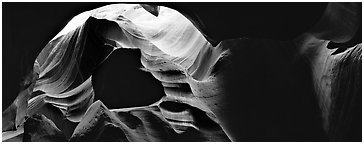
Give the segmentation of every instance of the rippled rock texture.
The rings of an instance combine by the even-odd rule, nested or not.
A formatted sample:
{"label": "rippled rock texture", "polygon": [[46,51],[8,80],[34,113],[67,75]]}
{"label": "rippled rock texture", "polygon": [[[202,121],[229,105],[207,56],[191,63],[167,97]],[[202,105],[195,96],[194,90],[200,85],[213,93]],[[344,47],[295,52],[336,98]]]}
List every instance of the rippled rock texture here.
{"label": "rippled rock texture", "polygon": [[[182,14],[178,11],[167,7],[143,4],[114,4],[83,12],[72,18],[62,30],[46,44],[36,57],[32,70],[23,81],[21,90],[13,103],[3,111],[3,141],[361,141],[361,41],[355,41],[359,35],[358,30],[357,11],[362,6],[354,3],[345,4],[329,3],[322,17],[313,28],[291,39],[285,40],[275,40],[263,38],[239,37],[225,38],[216,44],[217,38],[204,33],[206,29],[192,18]],[[324,27],[326,22],[344,16],[348,17],[345,22],[336,24],[331,28]],[[341,39],[350,39],[349,44],[340,45]],[[339,46],[332,46],[333,42],[337,42]],[[346,14],[342,9],[352,11]]]}

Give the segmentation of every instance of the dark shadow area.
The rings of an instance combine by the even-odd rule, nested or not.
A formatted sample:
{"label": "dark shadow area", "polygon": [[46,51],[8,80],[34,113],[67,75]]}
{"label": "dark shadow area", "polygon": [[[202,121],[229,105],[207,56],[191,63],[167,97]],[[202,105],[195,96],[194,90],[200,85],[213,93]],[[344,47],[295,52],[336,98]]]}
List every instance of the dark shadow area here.
{"label": "dark shadow area", "polygon": [[226,76],[223,80],[226,87],[226,94],[224,98],[229,105],[225,114],[226,118],[229,122],[227,128],[231,130],[238,141],[328,141],[322,127],[322,123],[319,106],[314,92],[312,79],[311,70],[308,64],[302,57],[297,59],[294,56],[292,44],[265,40],[247,39],[243,40],[230,46],[232,54],[229,60],[231,62],[229,67],[223,72]]}
{"label": "dark shadow area", "polygon": [[141,55],[140,50],[134,49],[118,49],[113,51],[106,61],[97,68],[93,75],[92,82],[95,92],[95,100],[101,100],[109,109],[116,108],[120,108],[140,106],[145,106],[156,102],[165,95],[161,83],[157,80],[149,73],[141,70],[142,65],[140,61],[140,57]]}

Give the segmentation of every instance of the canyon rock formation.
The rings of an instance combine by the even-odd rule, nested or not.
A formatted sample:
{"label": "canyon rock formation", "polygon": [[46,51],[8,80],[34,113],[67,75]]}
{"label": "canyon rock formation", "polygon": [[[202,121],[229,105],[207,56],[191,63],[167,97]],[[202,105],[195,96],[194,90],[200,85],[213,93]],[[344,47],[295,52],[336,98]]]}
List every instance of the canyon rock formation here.
{"label": "canyon rock formation", "polygon": [[[113,4],[82,12],[73,18],[39,51],[33,61],[31,71],[27,73],[16,96],[2,96],[13,98],[11,104],[3,110],[2,120],[3,141],[361,141],[361,20],[357,20],[361,13],[361,3],[330,3],[324,6],[323,10],[317,10],[317,15],[306,20],[315,22],[299,27],[297,32],[284,34],[289,39],[275,39],[263,32],[239,34],[234,32],[230,35],[217,35],[219,29],[214,31],[212,22],[189,15],[188,11],[169,8],[167,3],[162,6],[143,4]],[[225,31],[231,31],[239,23],[235,23]],[[235,8],[230,8],[230,13],[234,13]]]}

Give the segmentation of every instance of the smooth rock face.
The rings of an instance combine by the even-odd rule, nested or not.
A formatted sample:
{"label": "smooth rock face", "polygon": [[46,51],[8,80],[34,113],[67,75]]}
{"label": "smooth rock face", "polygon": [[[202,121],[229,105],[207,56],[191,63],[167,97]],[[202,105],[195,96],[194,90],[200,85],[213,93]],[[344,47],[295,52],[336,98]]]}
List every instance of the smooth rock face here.
{"label": "smooth rock face", "polygon": [[36,114],[29,118],[28,118],[24,124],[24,128],[23,141],[34,142],[39,141],[44,142],[48,141],[49,142],[56,141],[60,142],[61,141],[66,141],[66,138],[61,130],[59,130],[53,122],[45,117],[44,115],[40,115]]}
{"label": "smooth rock face", "polygon": [[[316,64],[314,68],[314,75],[316,79],[315,84],[317,85],[316,89],[320,100],[320,107],[322,110],[324,117],[324,129],[328,132],[329,138],[338,141],[355,141],[359,136],[361,129],[353,125],[360,125],[361,118],[357,115],[361,112],[360,105],[361,107],[361,90],[362,84],[360,80],[362,77],[362,70],[361,66],[362,62],[362,44],[360,44],[350,48],[344,52],[336,54],[332,53],[329,59],[321,59],[327,55],[331,54],[322,52],[317,56],[317,60],[313,62]],[[319,67],[320,63],[324,63],[328,67]]]}
{"label": "smooth rock face", "polygon": [[[223,40],[214,47],[197,26],[178,11],[161,6],[130,4],[114,4],[81,13],[73,18],[41,51],[34,63],[33,70],[24,83],[25,87],[11,106],[3,112],[3,136],[7,137],[6,141],[15,141],[22,137],[24,141],[359,141],[360,128],[356,127],[361,123],[361,80],[361,43],[338,52],[327,49],[329,41],[316,38],[314,33],[305,33],[293,40],[281,41],[252,38],[238,38]],[[24,125],[24,132],[20,131]]]}
{"label": "smooth rock face", "polygon": [[204,113],[198,109],[194,108],[186,109],[189,111],[193,111],[192,119],[189,121],[182,121],[165,118],[164,117],[163,113],[161,113],[162,109],[157,106],[151,106],[143,108],[128,110],[119,109],[110,111],[101,101],[97,101],[93,104],[92,104],[81,121],[76,128],[70,140],[71,141],[230,141],[222,131],[219,125],[210,120]]}

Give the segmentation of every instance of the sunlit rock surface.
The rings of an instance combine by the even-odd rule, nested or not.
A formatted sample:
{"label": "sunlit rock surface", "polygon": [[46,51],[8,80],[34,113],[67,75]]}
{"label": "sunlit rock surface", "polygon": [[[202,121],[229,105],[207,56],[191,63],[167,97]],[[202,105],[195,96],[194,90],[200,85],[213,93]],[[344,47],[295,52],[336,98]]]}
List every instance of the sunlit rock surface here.
{"label": "sunlit rock surface", "polygon": [[[357,126],[343,123],[352,123],[357,124],[359,120],[354,116],[360,107],[361,95],[361,43],[351,47],[338,54],[333,54],[334,50],[327,49],[328,40],[318,39],[308,33],[292,41],[280,41],[251,38],[236,38],[222,41],[214,47],[188,18],[177,11],[169,8],[134,4],[113,4],[82,13],[73,18],[42,50],[34,63],[34,69],[25,83],[25,87],[11,106],[3,112],[3,141],[183,141],[318,141],[341,140]],[[135,91],[133,95],[125,95],[126,91]],[[154,84],[150,88],[145,82]],[[162,92],[164,95],[155,95]]]}

